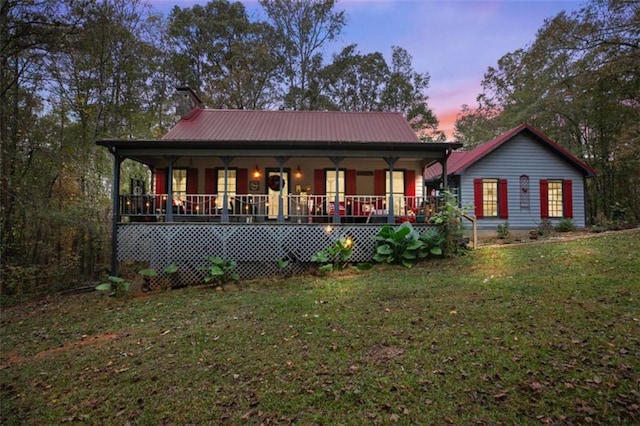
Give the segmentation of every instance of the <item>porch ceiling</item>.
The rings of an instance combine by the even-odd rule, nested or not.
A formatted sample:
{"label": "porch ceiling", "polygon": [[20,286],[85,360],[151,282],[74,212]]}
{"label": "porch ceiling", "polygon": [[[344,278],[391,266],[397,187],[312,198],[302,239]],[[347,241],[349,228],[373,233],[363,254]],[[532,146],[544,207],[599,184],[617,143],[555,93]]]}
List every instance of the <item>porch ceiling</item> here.
{"label": "porch ceiling", "polygon": [[300,142],[244,141],[223,141],[181,140],[103,140],[97,141],[98,145],[108,147],[114,154],[150,165],[165,163],[167,157],[183,156],[204,157],[274,157],[279,156],[303,158],[333,157],[356,158],[381,158],[385,157],[412,158],[428,160],[444,159],[448,153],[461,147],[461,143],[387,142],[347,142],[325,141]]}

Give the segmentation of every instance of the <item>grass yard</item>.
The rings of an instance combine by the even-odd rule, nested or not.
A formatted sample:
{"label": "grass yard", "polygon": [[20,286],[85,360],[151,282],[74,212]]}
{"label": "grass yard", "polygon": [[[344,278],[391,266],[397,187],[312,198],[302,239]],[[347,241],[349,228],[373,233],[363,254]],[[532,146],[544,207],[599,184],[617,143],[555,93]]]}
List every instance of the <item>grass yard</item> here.
{"label": "grass yard", "polygon": [[0,423],[4,425],[96,424],[193,425],[284,424],[436,424],[640,424],[640,229],[563,242],[484,248],[461,258],[426,262],[412,269],[379,266],[368,272],[349,271],[322,277],[310,276],[240,283],[219,291],[207,286],[157,293],[120,300],[93,294],[55,298],[4,309],[1,316],[0,378]]}

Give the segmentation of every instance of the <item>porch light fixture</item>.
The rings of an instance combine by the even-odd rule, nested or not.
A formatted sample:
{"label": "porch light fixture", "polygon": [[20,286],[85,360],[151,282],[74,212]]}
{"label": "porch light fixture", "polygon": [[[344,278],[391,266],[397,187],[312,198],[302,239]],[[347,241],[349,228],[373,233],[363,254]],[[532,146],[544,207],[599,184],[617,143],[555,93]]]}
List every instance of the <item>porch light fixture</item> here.
{"label": "porch light fixture", "polygon": [[301,170],[299,164],[296,170],[295,169],[294,175],[295,179],[301,179],[303,176],[303,174]]}
{"label": "porch light fixture", "polygon": [[255,179],[259,179],[261,176],[261,172],[257,164],[253,173],[253,178]]}

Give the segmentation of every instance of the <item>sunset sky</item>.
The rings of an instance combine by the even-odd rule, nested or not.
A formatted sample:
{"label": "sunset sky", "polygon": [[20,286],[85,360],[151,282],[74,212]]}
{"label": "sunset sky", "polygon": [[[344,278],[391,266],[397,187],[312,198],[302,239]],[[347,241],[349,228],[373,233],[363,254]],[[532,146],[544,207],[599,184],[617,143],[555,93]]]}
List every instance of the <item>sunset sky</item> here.
{"label": "sunset sky", "polygon": [[[579,9],[586,3],[581,0],[343,0],[338,2],[338,9],[345,10],[348,19],[340,40],[330,45],[325,55],[327,60],[346,45],[357,44],[361,53],[381,52],[390,63],[391,46],[401,46],[413,56],[413,68],[420,73],[428,72],[431,77],[430,86],[427,92],[430,106],[440,121],[440,128],[451,138],[456,117],[464,103],[473,107],[481,90],[480,83],[488,67],[497,65],[498,59],[507,53],[526,47],[535,40],[535,36],[546,18],[552,18],[563,10],[568,12]],[[197,3],[206,4],[207,0],[150,0],[151,5],[166,15],[174,5],[189,7]],[[261,10],[257,0],[242,0],[250,17],[257,18]]]}

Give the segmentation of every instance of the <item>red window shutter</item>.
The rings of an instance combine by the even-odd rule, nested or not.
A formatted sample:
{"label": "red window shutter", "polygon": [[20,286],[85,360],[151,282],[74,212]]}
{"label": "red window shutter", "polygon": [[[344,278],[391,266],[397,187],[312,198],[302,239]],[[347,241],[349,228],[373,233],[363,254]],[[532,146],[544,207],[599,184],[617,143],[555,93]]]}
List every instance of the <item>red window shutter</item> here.
{"label": "red window shutter", "polygon": [[549,218],[548,205],[548,180],[540,180],[540,215],[542,219]]}
{"label": "red window shutter", "polygon": [[572,190],[572,180],[563,180],[563,202],[564,218],[573,218]]}
{"label": "red window shutter", "polygon": [[345,187],[346,195],[355,195],[357,194],[356,185],[356,170],[352,169],[347,169],[345,179],[346,179],[346,183]]}
{"label": "red window shutter", "polygon": [[248,194],[248,169],[244,168],[239,168],[236,172],[236,194]]}
{"label": "red window shutter", "polygon": [[[415,197],[416,193],[416,175],[415,170],[406,170],[404,175],[405,181],[405,186],[404,191],[406,197]],[[408,198],[407,202],[407,206],[412,208],[416,207],[415,198]]]}
{"label": "red window shutter", "polygon": [[197,194],[198,192],[198,169],[196,168],[189,168],[187,171],[187,193],[190,194]]}
{"label": "red window shutter", "polygon": [[217,194],[217,169],[213,168],[205,168],[205,194]]}
{"label": "red window shutter", "polygon": [[385,170],[375,170],[374,173],[374,194],[377,195],[385,195],[386,190],[385,185],[386,187]]}
{"label": "red window shutter", "polygon": [[326,190],[325,187],[325,174],[323,169],[315,169],[314,172],[314,193],[317,195],[325,195]]}
{"label": "red window shutter", "polygon": [[166,194],[167,190],[167,168],[157,168],[155,174],[155,180],[156,178],[155,187],[155,192],[158,194]]}
{"label": "red window shutter", "polygon": [[508,218],[508,187],[506,179],[498,179],[498,199],[499,217],[504,219]]}
{"label": "red window shutter", "polygon": [[479,219],[483,217],[483,186],[482,179],[476,178],[474,181],[474,202],[475,206],[474,210],[475,216]]}

